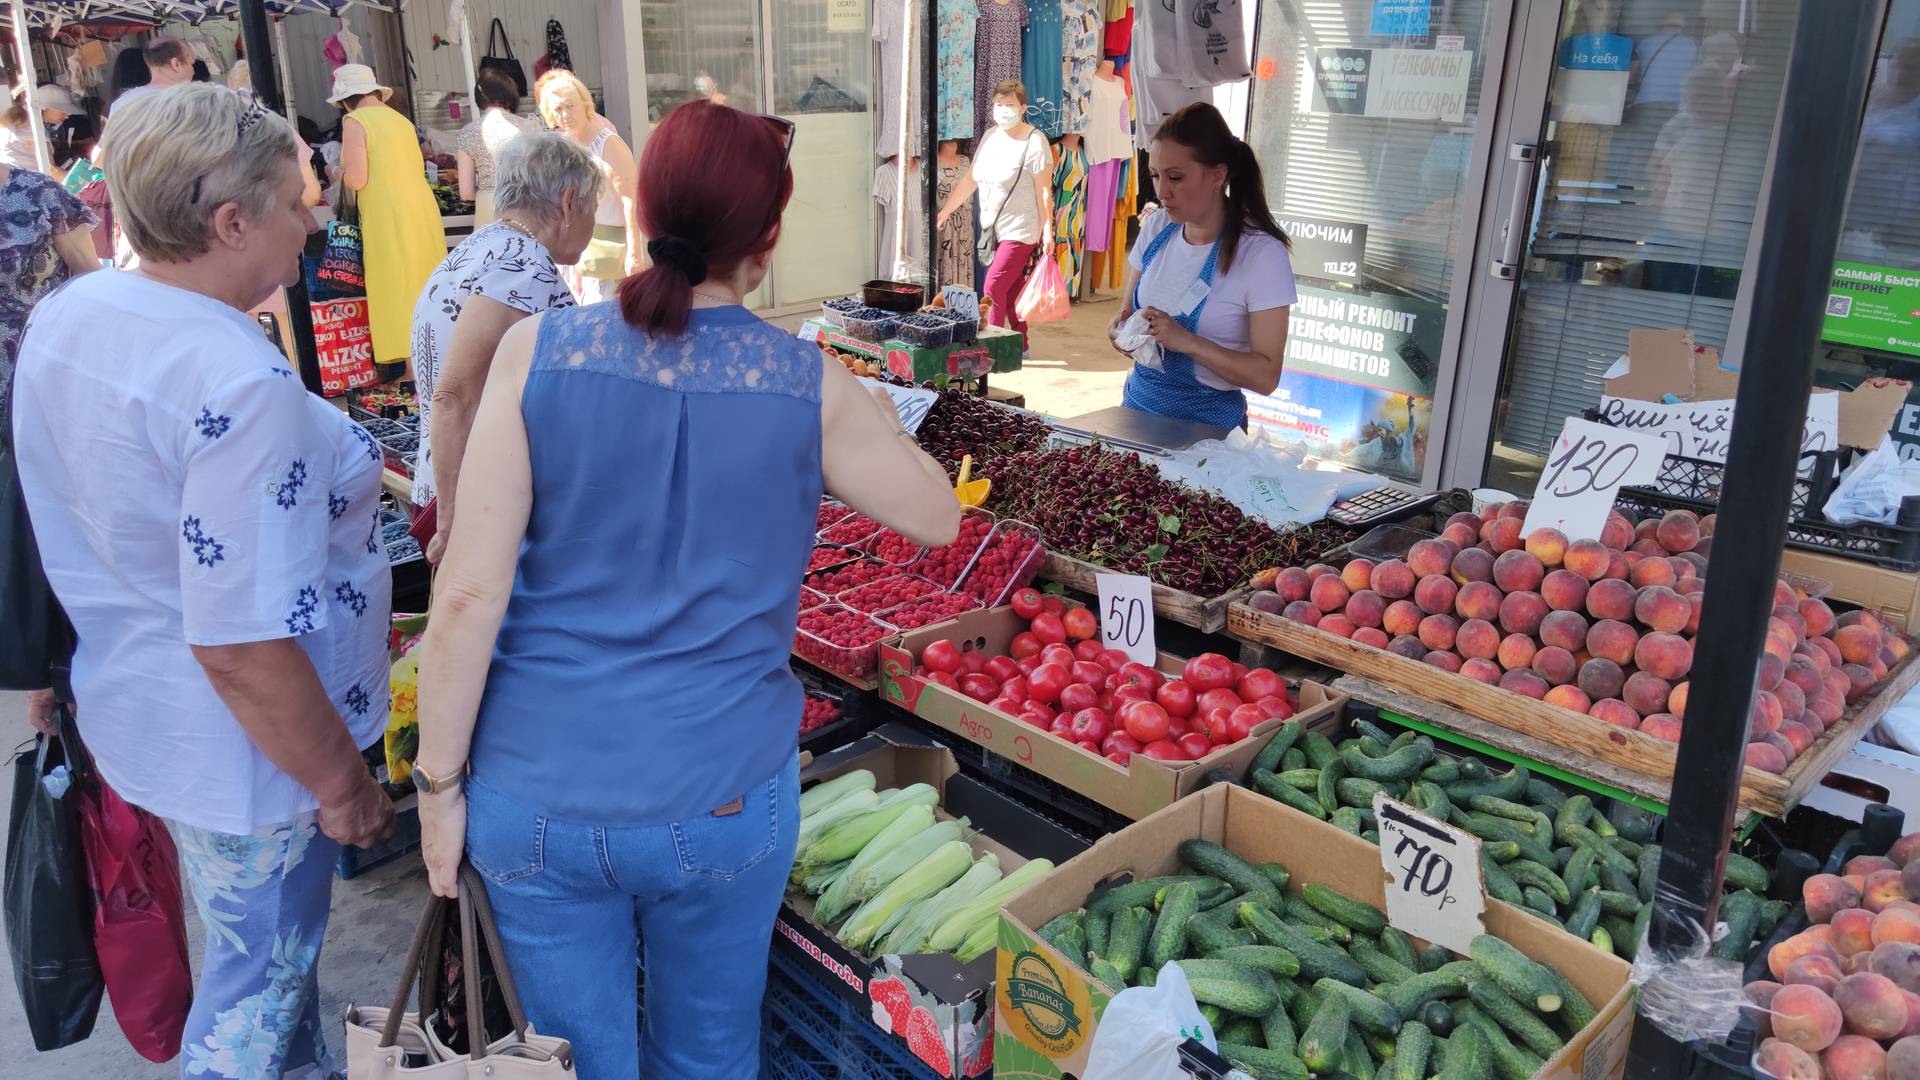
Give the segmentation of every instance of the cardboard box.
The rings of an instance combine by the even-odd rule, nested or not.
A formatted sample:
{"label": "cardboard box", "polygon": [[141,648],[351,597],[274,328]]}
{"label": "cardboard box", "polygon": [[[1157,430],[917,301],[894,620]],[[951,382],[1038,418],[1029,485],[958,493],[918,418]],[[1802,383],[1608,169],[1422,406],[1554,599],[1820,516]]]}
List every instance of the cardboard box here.
{"label": "cardboard box", "polygon": [[1920,575],[1889,569],[1839,556],[1789,547],[1782,553],[1781,570],[1832,583],[1829,597],[1888,614],[1909,633],[1920,634]]}
{"label": "cardboard box", "polygon": [[[788,895],[776,917],[773,946],[867,1014],[882,1031],[903,1042],[944,1076],[978,1076],[991,1069],[993,953],[964,965],[947,953],[866,958],[841,944],[827,928],[813,922],[813,897]],[[961,776],[953,752],[900,725],[890,724],[846,747],[815,759],[801,770],[803,787],[859,767],[873,771],[880,789],[925,782],[942,792],[936,815],[942,819],[965,816],[979,832],[971,840],[976,856],[993,851],[1005,874],[1035,857],[1064,863],[1086,849],[1086,842],[973,779]],[[931,1022],[914,1021],[911,1031],[895,1030],[889,1012],[874,995],[874,983],[881,983],[883,997],[904,992],[915,1015],[924,1013]],[[933,1051],[929,1035],[937,1028],[941,1065],[925,1056]]]}
{"label": "cardboard box", "polygon": [[[997,957],[995,1067],[1000,1080],[1050,1080],[1083,1075],[1093,1037],[1112,994],[1098,981],[1038,938],[1036,929],[1058,914],[1080,908],[1096,886],[1125,873],[1137,878],[1176,872],[1178,843],[1189,838],[1211,839],[1253,862],[1280,861],[1293,873],[1292,892],[1317,881],[1385,911],[1384,880],[1377,848],[1361,839],[1239,786],[1212,786],[1118,833],[1110,835],[1001,907]],[[1555,965],[1596,1007],[1597,1017],[1537,1074],[1540,1080],[1617,1080],[1623,1073],[1633,1017],[1629,964],[1539,919],[1489,898],[1484,918],[1486,929],[1532,958]]]}
{"label": "cardboard box", "polygon": [[[1193,762],[1166,762],[1137,753],[1125,767],[946,687],[912,676],[913,659],[927,644],[947,638],[994,655],[1006,655],[1012,638],[1026,627],[1011,607],[966,613],[951,621],[911,632],[881,647],[882,694],[885,700],[1136,821],[1174,803],[1214,779],[1242,780],[1254,757],[1285,721],[1272,719],[1254,728],[1250,737]],[[1305,680],[1298,685],[1296,717],[1305,726],[1330,731],[1336,727],[1348,696]],[[1167,674],[1178,674],[1184,660],[1163,652],[1156,667]]]}

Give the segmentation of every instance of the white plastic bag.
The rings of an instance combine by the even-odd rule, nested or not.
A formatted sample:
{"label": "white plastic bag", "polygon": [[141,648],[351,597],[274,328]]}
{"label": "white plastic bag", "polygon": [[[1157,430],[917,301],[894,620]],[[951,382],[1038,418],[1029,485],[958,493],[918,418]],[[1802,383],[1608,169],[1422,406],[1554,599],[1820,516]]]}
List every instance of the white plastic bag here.
{"label": "white plastic bag", "polygon": [[1156,42],[1161,67],[1177,69],[1188,87],[1210,86],[1241,81],[1251,77],[1245,25],[1239,0],[1176,0],[1174,16],[1177,60],[1168,60],[1163,38]]}
{"label": "white plastic bag", "polygon": [[1177,1049],[1188,1038],[1196,1039],[1210,1050],[1218,1050],[1215,1034],[1199,1010],[1182,969],[1172,961],[1158,971],[1154,986],[1128,988],[1111,998],[1093,1040],[1083,1080],[1163,1080],[1184,1075]]}
{"label": "white plastic bag", "polygon": [[1902,497],[1920,494],[1920,461],[1903,460],[1891,436],[1884,436],[1879,446],[1856,462],[1841,476],[1823,509],[1828,520],[1840,526],[1866,523],[1896,525]]}
{"label": "white plastic bag", "polygon": [[1126,352],[1142,367],[1161,368],[1162,356],[1160,344],[1148,333],[1144,310],[1135,310],[1115,333],[1115,345]]}

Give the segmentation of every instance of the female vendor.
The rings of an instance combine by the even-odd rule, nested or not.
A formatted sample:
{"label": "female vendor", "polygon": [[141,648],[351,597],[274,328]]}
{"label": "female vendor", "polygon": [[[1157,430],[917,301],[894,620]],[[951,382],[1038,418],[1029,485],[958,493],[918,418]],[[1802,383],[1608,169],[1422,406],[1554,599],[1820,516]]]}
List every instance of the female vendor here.
{"label": "female vendor", "polygon": [[1144,217],[1138,242],[1129,253],[1130,271],[1122,308],[1108,328],[1112,340],[1137,309],[1144,314],[1145,332],[1160,348],[1159,358],[1137,360],[1125,384],[1124,403],[1129,408],[1218,427],[1244,427],[1247,409],[1243,390],[1269,395],[1277,388],[1281,375],[1291,306],[1298,299],[1286,237],[1268,210],[1260,167],[1250,147],[1232,134],[1222,116],[1210,103],[1196,103],[1181,109],[1162,121],[1149,148],[1149,164],[1160,208]]}

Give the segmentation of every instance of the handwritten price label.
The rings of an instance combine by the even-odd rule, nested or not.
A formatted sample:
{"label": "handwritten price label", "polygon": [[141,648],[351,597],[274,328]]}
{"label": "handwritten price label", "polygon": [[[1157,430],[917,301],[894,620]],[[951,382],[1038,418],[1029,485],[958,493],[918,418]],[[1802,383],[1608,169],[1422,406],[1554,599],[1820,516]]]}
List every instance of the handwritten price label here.
{"label": "handwritten price label", "polygon": [[1158,655],[1154,632],[1151,582],[1143,576],[1100,573],[1096,575],[1101,633],[1104,647],[1123,651],[1133,660],[1149,666],[1154,666]]}
{"label": "handwritten price label", "polygon": [[913,387],[903,387],[882,383],[891,398],[905,430],[916,433],[939,396],[937,392]]}
{"label": "handwritten price label", "polygon": [[1556,528],[1572,540],[1599,538],[1621,485],[1654,483],[1667,450],[1664,440],[1656,435],[1627,431],[1575,417],[1567,420],[1550,453],[1523,524],[1523,535],[1530,535],[1539,528]]}
{"label": "handwritten price label", "polygon": [[1407,933],[1465,955],[1473,938],[1485,932],[1481,917],[1486,907],[1477,837],[1440,822],[1383,794],[1376,794],[1373,807],[1381,840],[1378,846],[1385,882],[1388,922]]}

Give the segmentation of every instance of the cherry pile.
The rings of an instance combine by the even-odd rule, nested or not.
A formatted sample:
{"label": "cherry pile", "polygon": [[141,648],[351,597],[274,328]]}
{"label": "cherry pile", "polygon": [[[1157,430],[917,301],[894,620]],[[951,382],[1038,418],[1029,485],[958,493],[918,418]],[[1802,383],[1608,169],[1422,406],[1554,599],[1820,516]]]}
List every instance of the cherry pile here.
{"label": "cherry pile", "polygon": [[987,512],[969,508],[963,512],[957,538],[952,544],[927,550],[909,569],[946,588],[953,587],[988,537],[995,523],[995,518]]}
{"label": "cherry pile", "polygon": [[957,476],[963,457],[973,455],[976,472],[984,465],[1014,453],[1044,449],[1050,432],[1049,426],[1037,417],[993,404],[983,397],[957,389],[946,391],[930,409],[916,435],[922,449],[944,466],[950,476]]}
{"label": "cherry pile", "polygon": [[794,653],[824,669],[855,679],[867,678],[877,669],[878,643],[894,633],[891,628],[863,614],[836,604],[829,604],[800,614],[793,647]]}
{"label": "cherry pile", "polygon": [[807,569],[808,573],[846,563],[857,557],[855,553],[847,549],[829,545],[818,545],[812,550]]}
{"label": "cherry pile", "polygon": [[897,568],[871,559],[864,559],[828,570],[809,574],[804,581],[805,586],[830,596],[861,586],[898,573]]}
{"label": "cherry pile", "polygon": [[841,593],[836,596],[837,603],[862,613],[871,614],[938,591],[938,586],[924,579],[908,574],[896,574]]}
{"label": "cherry pile", "polygon": [[904,631],[916,629],[952,618],[982,606],[979,600],[967,595],[949,592],[937,592],[878,612],[875,617],[897,629]]}
{"label": "cherry pile", "polygon": [[854,511],[839,522],[819,532],[819,539],[828,543],[850,546],[858,545],[867,540],[880,530],[881,526],[877,522]]}
{"label": "cherry pile", "polygon": [[1166,480],[1153,465],[1130,453],[1088,446],[1012,454],[995,463],[989,509],[1038,526],[1052,550],[1119,572],[1145,575],[1166,586],[1205,596],[1215,596],[1237,587],[1292,548],[1283,535],[1223,498]]}
{"label": "cherry pile", "polygon": [[1002,520],[996,527],[960,585],[960,589],[982,601],[987,606],[998,606],[1012,590],[1029,585],[1047,557],[1040,540],[1038,531],[1022,522]]}
{"label": "cherry pile", "polygon": [[805,697],[801,722],[799,728],[799,734],[806,735],[824,728],[838,721],[842,715],[842,711],[836,702],[809,692]]}

